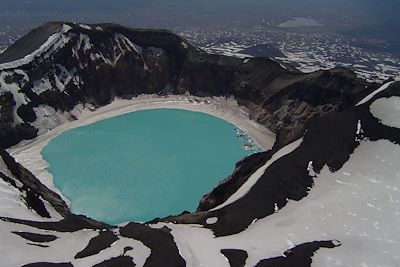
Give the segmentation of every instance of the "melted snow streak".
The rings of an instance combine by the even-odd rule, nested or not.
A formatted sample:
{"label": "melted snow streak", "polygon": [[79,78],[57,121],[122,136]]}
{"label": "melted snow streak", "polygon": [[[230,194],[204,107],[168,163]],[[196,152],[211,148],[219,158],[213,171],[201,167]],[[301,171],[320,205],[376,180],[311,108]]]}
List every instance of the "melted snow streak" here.
{"label": "melted snow streak", "polygon": [[367,96],[358,103],[357,103],[356,107],[357,106],[361,105],[367,102],[373,98],[375,96],[381,92],[385,90],[390,87],[393,83],[394,82],[389,82],[387,83],[386,83],[369,95]]}

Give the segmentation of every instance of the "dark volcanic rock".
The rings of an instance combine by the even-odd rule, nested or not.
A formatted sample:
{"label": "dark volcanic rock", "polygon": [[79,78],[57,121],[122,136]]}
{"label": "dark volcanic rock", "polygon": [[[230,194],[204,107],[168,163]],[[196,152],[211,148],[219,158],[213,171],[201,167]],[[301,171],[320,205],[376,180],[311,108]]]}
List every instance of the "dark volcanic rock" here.
{"label": "dark volcanic rock", "polygon": [[185,260],[181,256],[172,236],[167,228],[157,229],[151,228],[145,225],[140,224],[136,223],[131,223],[119,229],[121,236],[135,239],[141,241],[143,244],[151,249],[151,253],[145,262],[145,266],[148,267],[155,266],[153,267],[162,266],[186,266]]}
{"label": "dark volcanic rock", "polygon": [[25,220],[17,219],[12,218],[0,217],[0,220],[7,222],[30,226],[39,229],[52,231],[63,232],[74,232],[79,231],[85,229],[91,229],[106,230],[114,227],[94,220],[86,217],[82,215],[69,215],[60,221],[56,222],[41,222]]}
{"label": "dark volcanic rock", "polygon": [[24,186],[23,188],[26,193],[27,191],[27,198],[26,198],[28,205],[37,210],[40,215],[44,217],[50,217],[45,207],[41,201],[38,197],[38,195],[48,202],[53,206],[55,210],[63,216],[66,216],[70,214],[69,208],[67,204],[62,199],[58,194],[49,189],[44,185],[27,169],[20,164],[11,156],[4,150],[0,148],[0,156],[11,172]]}
{"label": "dark volcanic rock", "polygon": [[112,231],[103,231],[99,233],[99,235],[91,239],[85,249],[76,254],[75,258],[78,259],[78,258],[82,258],[94,255],[109,247],[115,242],[119,239],[118,238]]}
{"label": "dark volcanic rock", "polygon": [[386,126],[380,123],[379,119],[375,118],[370,111],[369,105],[377,99],[380,98],[387,98],[393,96],[400,96],[400,82],[396,82],[388,88],[382,92],[376,95],[369,101],[363,105],[359,106],[356,110],[360,118],[363,132],[363,138],[367,138],[370,140],[374,141],[382,139],[390,140],[392,142],[396,144],[400,144],[400,129],[392,127]]}
{"label": "dark volcanic rock", "polygon": [[[390,127],[380,124],[379,120],[372,116],[369,110],[369,104],[376,99],[387,96],[400,95],[399,83],[395,83],[385,91],[377,95],[366,104],[349,108],[345,111],[318,118],[312,119],[307,126],[307,131],[300,146],[290,153],[273,162],[247,194],[235,202],[220,209],[207,212],[201,212],[189,215],[174,216],[164,219],[168,221],[182,223],[199,223],[213,230],[216,236],[225,236],[243,231],[256,219],[260,219],[275,213],[275,205],[279,209],[285,206],[289,199],[298,201],[305,197],[313,185],[313,179],[308,170],[309,163],[312,163],[313,170],[318,173],[326,164],[332,172],[338,171],[349,158],[362,139],[374,140],[385,139],[400,145],[400,129]],[[217,217],[219,221],[210,225],[206,224],[206,218]],[[362,126],[363,133],[357,133],[358,121]]]}
{"label": "dark volcanic rock", "polygon": [[[246,229],[254,220],[263,218],[274,213],[276,208],[280,209],[285,206],[289,199],[298,201],[307,196],[309,190],[313,185],[313,177],[309,176],[308,165],[312,161],[314,170],[317,174],[325,164],[333,171],[339,170],[347,160],[358,144],[356,140],[357,116],[353,111],[345,111],[321,118],[313,119],[309,124],[302,143],[292,152],[280,158],[271,164],[257,182],[246,195],[234,202],[220,209],[198,214],[168,218],[168,221],[184,223],[199,223],[213,230],[216,236],[224,236],[238,233]],[[219,221],[210,225],[206,224],[206,218],[217,217]]]}
{"label": "dark volcanic rock", "polygon": [[206,211],[216,207],[221,204],[229,198],[249,177],[252,174],[259,168],[266,163],[266,162],[272,155],[272,150],[267,152],[255,153],[243,159],[237,163],[234,172],[228,177],[222,181],[221,181],[219,185],[201,199],[198,207],[196,212]]}
{"label": "dark volcanic rock", "polygon": [[245,266],[246,261],[248,256],[248,254],[246,251],[234,249],[225,249],[221,250],[221,252],[228,260],[231,267],[241,267]]}
{"label": "dark volcanic rock", "polygon": [[35,50],[39,48],[52,34],[60,30],[63,25],[57,22],[51,22],[43,25],[33,30],[25,36],[18,40],[8,49],[3,53],[0,54],[0,63],[8,62],[20,59],[31,53]]}
{"label": "dark volcanic rock", "polygon": [[137,265],[133,262],[133,258],[132,258],[128,256],[121,256],[113,258],[112,258],[101,263],[94,265],[94,267],[133,267]]}
{"label": "dark volcanic rock", "polygon": [[70,263],[57,263],[43,262],[39,262],[37,263],[33,263],[24,265],[21,267],[72,267],[74,266]]}
{"label": "dark volcanic rock", "polygon": [[45,218],[49,218],[51,217],[45,206],[45,205],[36,192],[28,187],[24,185],[21,189],[22,192],[23,190],[26,194],[26,196],[24,196],[24,198],[26,202],[28,207],[34,210],[41,216]]}
{"label": "dark volcanic rock", "polygon": [[33,233],[25,232],[11,232],[22,237],[23,238],[33,242],[37,242],[42,243],[49,242],[53,241],[57,239],[57,236],[51,235],[46,235]]}
{"label": "dark volcanic rock", "polygon": [[275,258],[267,259],[260,261],[255,267],[278,267],[276,266],[283,267],[311,267],[312,259],[313,255],[321,248],[333,248],[341,245],[336,245],[331,241],[316,241],[308,243],[302,244],[284,252],[284,256],[280,256]]}
{"label": "dark volcanic rock", "polygon": [[249,55],[255,57],[285,57],[285,55],[281,52],[279,48],[276,47],[271,44],[259,44],[244,49],[238,52],[240,53]]}

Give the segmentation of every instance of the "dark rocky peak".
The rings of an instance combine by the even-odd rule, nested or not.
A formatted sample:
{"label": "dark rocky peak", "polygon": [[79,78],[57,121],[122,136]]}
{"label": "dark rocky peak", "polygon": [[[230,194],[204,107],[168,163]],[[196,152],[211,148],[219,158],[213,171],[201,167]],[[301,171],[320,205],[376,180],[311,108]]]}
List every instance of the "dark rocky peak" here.
{"label": "dark rocky peak", "polygon": [[47,41],[50,36],[62,30],[63,24],[62,22],[48,22],[39,27],[34,29],[22,38],[18,40],[5,51],[0,54],[0,64],[17,60],[21,59],[30,54],[36,50]]}
{"label": "dark rocky peak", "polygon": [[[51,37],[56,37],[64,34],[65,42],[77,35],[83,34],[92,38],[97,39],[105,38],[113,36],[118,43],[119,34],[126,35],[137,45],[143,47],[150,47],[156,45],[161,48],[168,50],[173,50],[176,52],[181,48],[194,48],[191,44],[172,32],[167,30],[139,29],[130,28],[115,24],[93,24],[89,25],[85,24],[66,22],[48,22],[39,27],[34,29],[16,42],[0,55],[0,64],[6,63],[22,59],[27,56],[38,50],[43,50],[42,52],[51,47],[52,44],[59,39]],[[47,41],[50,44],[46,47],[43,47]]]}

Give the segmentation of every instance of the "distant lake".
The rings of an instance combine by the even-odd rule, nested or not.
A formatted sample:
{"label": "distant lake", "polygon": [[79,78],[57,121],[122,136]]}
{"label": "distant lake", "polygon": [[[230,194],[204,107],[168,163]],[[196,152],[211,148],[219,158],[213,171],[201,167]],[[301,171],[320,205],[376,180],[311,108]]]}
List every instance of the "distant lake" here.
{"label": "distant lake", "polygon": [[324,25],[318,21],[314,19],[306,18],[294,18],[289,20],[288,20],[285,22],[278,25],[279,27],[286,28],[309,27],[320,27]]}
{"label": "distant lake", "polygon": [[232,173],[238,160],[255,152],[247,150],[243,146],[251,142],[246,134],[237,131],[235,126],[221,119],[203,113],[174,109],[155,109],[135,112],[97,122],[84,127],[73,129],[63,133],[48,144],[42,152],[44,159],[50,163],[49,171],[54,175],[54,183],[71,202],[71,211],[77,214],[82,214],[107,223],[116,224],[128,221],[146,221],[159,217],[178,214],[184,211],[195,211],[202,196],[210,191],[223,179]]}

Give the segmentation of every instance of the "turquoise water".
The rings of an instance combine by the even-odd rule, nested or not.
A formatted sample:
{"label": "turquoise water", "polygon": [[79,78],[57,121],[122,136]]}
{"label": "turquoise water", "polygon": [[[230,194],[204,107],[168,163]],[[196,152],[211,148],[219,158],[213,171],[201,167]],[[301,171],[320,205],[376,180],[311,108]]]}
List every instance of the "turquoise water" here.
{"label": "turquoise water", "polygon": [[194,212],[202,196],[216,186],[220,180],[231,174],[237,161],[254,152],[244,150],[243,146],[248,138],[238,138],[235,126],[221,119],[202,113],[173,109],[155,109],[130,113],[64,132],[48,144],[42,152],[44,159],[50,163],[49,171],[54,175],[54,183],[71,202],[71,211],[77,214],[82,214],[107,223],[116,224],[128,221],[147,221],[155,218],[178,214],[185,210]]}

